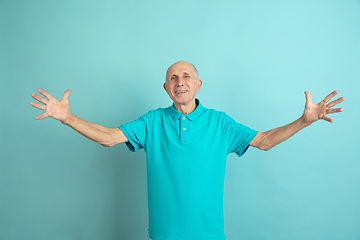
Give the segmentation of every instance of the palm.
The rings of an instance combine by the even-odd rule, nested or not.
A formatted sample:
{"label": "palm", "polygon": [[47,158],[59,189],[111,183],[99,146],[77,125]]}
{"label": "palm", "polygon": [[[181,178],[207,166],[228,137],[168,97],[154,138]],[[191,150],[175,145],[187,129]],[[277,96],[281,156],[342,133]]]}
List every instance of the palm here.
{"label": "palm", "polygon": [[309,92],[305,92],[306,97],[307,101],[306,102],[303,116],[306,122],[309,124],[321,119],[325,120],[329,122],[333,122],[333,119],[332,119],[326,115],[329,114],[340,112],[344,110],[341,108],[331,108],[345,100],[344,96],[329,103],[328,102],[329,100],[335,96],[338,92],[334,91],[324,98],[325,99],[317,104],[313,104],[311,95]]}
{"label": "palm", "polygon": [[61,101],[59,101],[50,95],[50,94],[43,90],[39,89],[39,93],[40,93],[48,99],[48,100],[45,99],[33,93],[32,96],[34,99],[44,104],[44,105],[38,103],[32,102],[31,103],[32,106],[42,110],[45,110],[46,112],[38,116],[36,116],[36,119],[39,120],[47,117],[51,117],[62,122],[66,121],[70,115],[71,113],[70,111],[68,97],[70,93],[70,90],[65,91],[65,92]]}

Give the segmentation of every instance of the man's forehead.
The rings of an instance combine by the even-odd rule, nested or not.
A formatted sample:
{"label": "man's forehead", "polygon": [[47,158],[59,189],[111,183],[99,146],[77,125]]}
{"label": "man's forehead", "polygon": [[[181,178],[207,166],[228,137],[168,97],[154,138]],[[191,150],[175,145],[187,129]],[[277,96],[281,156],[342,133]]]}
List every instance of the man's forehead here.
{"label": "man's forehead", "polygon": [[167,71],[167,75],[172,74],[179,73],[177,72],[184,73],[196,73],[195,67],[191,64],[187,62],[183,61],[180,61],[173,64],[169,67]]}
{"label": "man's forehead", "polygon": [[191,74],[191,71],[187,70],[176,70],[168,72],[168,75],[172,75],[171,76],[173,75],[182,74]]}
{"label": "man's forehead", "polygon": [[168,68],[168,72],[176,71],[185,72],[189,72],[193,70],[193,66],[190,64],[186,62],[178,62],[172,65]]}

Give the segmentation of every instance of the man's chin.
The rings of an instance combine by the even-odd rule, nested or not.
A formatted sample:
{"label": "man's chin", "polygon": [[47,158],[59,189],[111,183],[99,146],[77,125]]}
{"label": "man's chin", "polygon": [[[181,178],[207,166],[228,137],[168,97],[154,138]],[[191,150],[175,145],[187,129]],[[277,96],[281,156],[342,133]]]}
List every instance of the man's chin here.
{"label": "man's chin", "polygon": [[188,100],[190,99],[181,99],[176,98],[172,99],[175,104],[180,105],[187,105],[191,104],[194,100],[195,102],[195,98]]}

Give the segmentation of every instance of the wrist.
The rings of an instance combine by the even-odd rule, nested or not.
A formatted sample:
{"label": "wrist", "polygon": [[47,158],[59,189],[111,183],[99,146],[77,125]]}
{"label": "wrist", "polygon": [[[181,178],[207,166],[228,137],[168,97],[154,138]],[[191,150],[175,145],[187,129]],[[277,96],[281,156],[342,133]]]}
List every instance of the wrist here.
{"label": "wrist", "polygon": [[299,119],[300,124],[304,127],[307,127],[311,125],[313,123],[309,121],[305,118],[304,113]]}
{"label": "wrist", "polygon": [[70,113],[68,117],[66,119],[62,120],[61,121],[62,124],[70,126],[71,123],[75,121],[75,115],[71,113]]}

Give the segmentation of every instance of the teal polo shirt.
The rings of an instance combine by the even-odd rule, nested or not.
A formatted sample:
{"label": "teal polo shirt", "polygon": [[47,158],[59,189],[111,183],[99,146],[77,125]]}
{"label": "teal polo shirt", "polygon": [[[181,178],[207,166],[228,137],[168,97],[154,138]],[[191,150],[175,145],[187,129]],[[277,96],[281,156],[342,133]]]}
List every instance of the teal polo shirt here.
{"label": "teal polo shirt", "polygon": [[187,116],[177,111],[173,105],[169,107],[150,111],[136,120],[123,125],[119,127],[128,139],[127,146],[133,152],[143,148],[146,152],[147,170],[149,221],[149,237],[154,240],[223,240],[227,238],[224,232],[223,194],[227,155],[233,152],[240,156],[246,152],[252,139],[256,136],[257,132],[235,121],[223,112],[203,107],[198,99],[196,99],[197,108]]}

